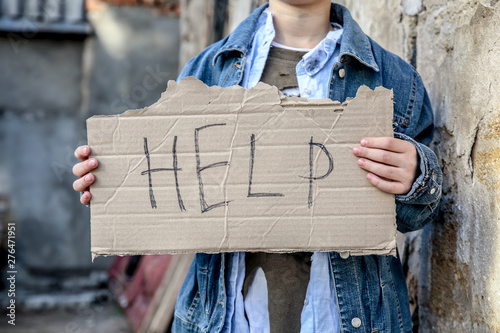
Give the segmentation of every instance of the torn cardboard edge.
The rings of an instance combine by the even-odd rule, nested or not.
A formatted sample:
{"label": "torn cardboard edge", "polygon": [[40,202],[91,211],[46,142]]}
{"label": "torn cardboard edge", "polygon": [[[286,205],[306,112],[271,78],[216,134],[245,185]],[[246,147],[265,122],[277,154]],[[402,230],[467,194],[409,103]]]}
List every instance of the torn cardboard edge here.
{"label": "torn cardboard edge", "polygon": [[360,87],[356,97],[342,104],[328,99],[309,101],[303,98],[287,98],[275,88],[262,83],[248,90],[238,86],[227,88],[209,87],[194,78],[185,78],[178,83],[170,81],[167,89],[158,102],[149,107],[113,116],[95,116],[87,120],[89,144],[100,165],[95,173],[96,181],[91,188],[92,256],[109,255],[251,251],[277,252],[314,251],[348,252],[352,255],[378,254],[383,255],[396,254],[395,196],[380,191],[367,182],[365,172],[358,167],[352,148],[365,136],[392,136],[393,91],[378,87],[373,91],[366,86]]}
{"label": "torn cardboard edge", "polygon": [[[136,255],[148,255],[171,254],[184,254],[201,253],[212,254],[223,253],[220,251],[200,251],[196,252],[192,251],[174,251],[162,252],[146,251],[140,250],[136,251],[132,250],[124,252],[117,251],[117,252],[110,251],[106,249],[101,250],[97,249],[92,249],[92,262],[96,258],[102,256],[124,256],[133,254]],[[395,248],[391,249],[383,250],[374,249],[376,250],[368,249],[353,250],[337,249],[332,248],[330,249],[316,249],[313,251],[305,251],[308,252],[334,252],[343,253],[354,256],[375,255],[391,255],[395,257],[397,256],[396,249],[396,243],[394,240],[394,245],[388,245]],[[234,250],[224,252],[263,252],[280,254],[281,253],[292,253],[297,251],[262,250],[256,251],[249,251],[245,249],[232,249]]]}

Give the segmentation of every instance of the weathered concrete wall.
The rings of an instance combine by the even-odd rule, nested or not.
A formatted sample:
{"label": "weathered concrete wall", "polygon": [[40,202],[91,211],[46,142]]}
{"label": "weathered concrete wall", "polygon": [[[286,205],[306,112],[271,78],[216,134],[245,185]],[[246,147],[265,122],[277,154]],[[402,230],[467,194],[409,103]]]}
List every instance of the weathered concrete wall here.
{"label": "weathered concrete wall", "polygon": [[348,6],[364,30],[382,45],[409,61],[413,61],[424,79],[435,111],[436,134],[433,146],[440,160],[445,176],[440,220],[425,228],[419,240],[411,239],[417,246],[410,260],[410,278],[414,281],[418,277],[418,290],[412,293],[419,303],[420,332],[500,332],[500,100],[500,5],[497,1],[391,0],[373,2],[372,1],[341,1]]}
{"label": "weathered concrete wall", "polygon": [[181,18],[180,27],[181,39],[179,69],[180,71],[188,61],[197,55],[210,44],[210,33],[214,11],[214,0],[180,0],[182,17]]}
{"label": "weathered concrete wall", "polygon": [[434,225],[431,239],[427,282],[430,296],[422,307],[422,314],[428,318],[425,328],[437,327],[440,331],[472,332],[486,331],[495,332],[500,331],[500,173],[500,4],[495,1],[461,1],[457,2],[437,1],[425,1],[426,11],[422,13],[418,27],[417,65],[428,87],[436,113],[436,149],[446,176],[444,186],[443,222]]}

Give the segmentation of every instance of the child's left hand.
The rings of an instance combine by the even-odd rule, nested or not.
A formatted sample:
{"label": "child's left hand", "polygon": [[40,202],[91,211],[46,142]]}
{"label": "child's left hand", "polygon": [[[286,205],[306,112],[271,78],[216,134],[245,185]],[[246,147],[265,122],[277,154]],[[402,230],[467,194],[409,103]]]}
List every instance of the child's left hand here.
{"label": "child's left hand", "polygon": [[359,159],[358,164],[361,168],[369,172],[367,178],[372,185],[385,192],[393,194],[405,194],[409,192],[416,177],[417,173],[417,153],[416,149],[412,143],[397,138],[385,137],[377,137],[373,138],[365,138],[361,140],[361,146],[357,146],[353,148],[353,152]]}

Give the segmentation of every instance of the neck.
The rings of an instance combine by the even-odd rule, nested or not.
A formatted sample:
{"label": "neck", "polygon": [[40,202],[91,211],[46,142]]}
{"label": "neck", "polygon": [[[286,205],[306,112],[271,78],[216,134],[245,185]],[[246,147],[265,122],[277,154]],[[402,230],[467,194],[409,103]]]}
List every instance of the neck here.
{"label": "neck", "polygon": [[331,1],[312,1],[312,3],[299,5],[293,4],[289,4],[290,1],[278,0],[271,0],[269,8],[273,15],[273,21],[276,34],[274,40],[278,43],[288,46],[298,48],[312,49],[323,40],[331,28],[329,16]]}

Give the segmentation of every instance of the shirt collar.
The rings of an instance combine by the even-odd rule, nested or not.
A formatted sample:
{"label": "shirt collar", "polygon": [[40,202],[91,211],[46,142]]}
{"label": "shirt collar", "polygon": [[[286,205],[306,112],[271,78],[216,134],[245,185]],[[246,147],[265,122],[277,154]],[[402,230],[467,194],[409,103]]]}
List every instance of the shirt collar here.
{"label": "shirt collar", "polygon": [[333,55],[336,48],[338,43],[340,43],[343,31],[343,29],[337,29],[339,30],[330,31],[324,39],[314,48],[304,55],[303,59],[300,65],[309,76],[312,76],[318,73],[326,64]]}
{"label": "shirt collar", "polygon": [[[335,23],[337,30],[329,32],[325,38],[315,47],[307,52],[303,57],[299,64],[307,75],[313,76],[323,69],[333,55],[336,48],[340,41],[342,34],[342,27]],[[273,15],[267,7],[262,13],[255,28],[256,32],[254,38],[258,38],[260,45],[269,49],[275,36],[275,31],[273,23]]]}
{"label": "shirt collar", "polygon": [[222,44],[220,49],[216,54],[213,59],[213,66],[219,57],[235,51],[240,53],[244,56],[246,55],[251,44],[259,23],[259,20],[263,11],[268,7],[268,4],[264,4],[251,13],[242,23],[238,25],[234,31],[222,41]]}

